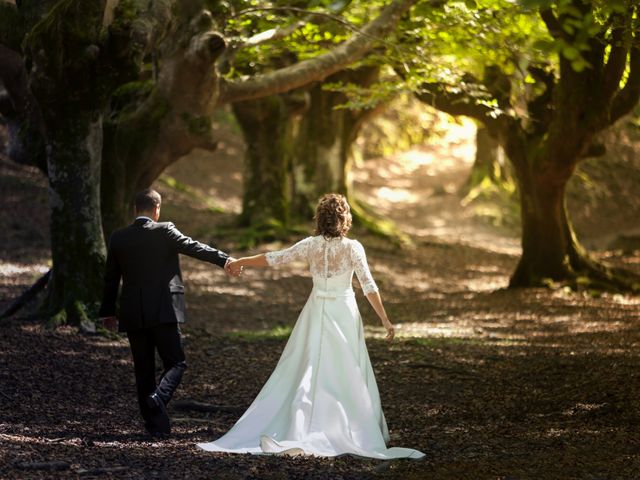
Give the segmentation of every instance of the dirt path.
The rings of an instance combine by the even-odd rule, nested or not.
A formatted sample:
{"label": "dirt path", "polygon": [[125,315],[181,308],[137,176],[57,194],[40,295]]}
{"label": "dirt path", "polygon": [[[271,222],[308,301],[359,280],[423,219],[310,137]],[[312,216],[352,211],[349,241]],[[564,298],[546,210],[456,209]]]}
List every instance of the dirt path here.
{"label": "dirt path", "polygon": [[[235,423],[237,413],[201,414],[172,411],[175,434],[171,440],[151,444],[141,433],[133,398],[133,378],[126,340],[82,336],[67,328],[48,332],[37,317],[6,320],[0,333],[0,478],[78,478],[352,479],[367,478],[439,479],[632,479],[640,477],[640,357],[640,300],[633,297],[543,290],[503,291],[517,258],[517,239],[473,222],[453,192],[465,169],[449,161],[444,147],[381,163],[368,162],[355,173],[363,199],[375,204],[416,238],[416,248],[401,252],[379,239],[362,235],[372,267],[400,336],[390,347],[383,342],[371,309],[358,296],[393,445],[415,447],[428,454],[425,462],[379,462],[354,458],[306,459],[213,455],[195,450],[194,443],[214,439]],[[246,408],[273,368],[311,285],[302,265],[247,273],[242,279],[228,280],[219,269],[185,258],[184,266],[190,322],[185,329],[189,369],[178,397]],[[239,206],[240,170],[238,143],[231,138],[215,156],[201,152],[176,164],[167,174],[192,188],[189,193],[160,185],[165,195],[165,218],[171,218],[183,231],[233,250],[235,246],[215,236],[216,226],[228,221]],[[46,204],[46,190],[36,173],[0,161],[2,177],[0,307],[47,266],[46,218],[38,205]],[[59,472],[38,472],[20,469],[18,462],[66,461],[66,469]],[[213,213],[196,198],[205,193],[228,213]],[[613,260],[639,268],[640,257],[612,256]],[[462,156],[469,147],[462,143],[451,151]]]}
{"label": "dirt path", "polygon": [[472,122],[466,121],[460,124],[452,124],[444,136],[433,140],[432,144],[399,154],[394,157],[368,160],[354,171],[355,189],[359,198],[375,208],[380,215],[392,219],[402,230],[418,238],[435,240],[451,244],[460,243],[485,249],[490,245],[493,251],[514,254],[520,251],[517,232],[504,228],[499,230],[478,216],[474,206],[463,206],[459,192],[469,175],[475,152],[475,127]]}

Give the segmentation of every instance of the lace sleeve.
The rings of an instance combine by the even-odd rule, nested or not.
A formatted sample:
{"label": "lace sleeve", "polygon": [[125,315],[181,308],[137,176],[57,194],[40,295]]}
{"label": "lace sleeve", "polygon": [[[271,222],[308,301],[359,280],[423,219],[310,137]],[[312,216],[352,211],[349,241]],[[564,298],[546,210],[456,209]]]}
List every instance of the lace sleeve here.
{"label": "lace sleeve", "polygon": [[290,247],[282,250],[267,252],[265,255],[267,262],[270,266],[284,264],[298,260],[306,260],[308,257],[309,244],[312,237],[308,237],[296,243]]}
{"label": "lace sleeve", "polygon": [[378,288],[369,269],[364,248],[360,242],[354,240],[352,250],[352,260],[354,269],[361,286],[365,295],[378,291]]}

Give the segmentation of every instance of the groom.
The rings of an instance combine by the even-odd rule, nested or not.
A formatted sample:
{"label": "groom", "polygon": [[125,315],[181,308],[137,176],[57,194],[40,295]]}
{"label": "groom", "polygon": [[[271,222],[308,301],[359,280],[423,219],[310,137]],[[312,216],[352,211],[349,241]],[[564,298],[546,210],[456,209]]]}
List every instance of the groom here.
{"label": "groom", "polygon": [[[179,324],[185,321],[184,287],[179,262],[179,254],[184,254],[223,267],[229,275],[239,276],[240,272],[227,266],[233,259],[226,254],[207,245],[195,241],[179,232],[172,222],[158,222],[161,204],[161,194],[148,188],[135,196],[135,221],[129,226],[113,233],[110,240],[106,264],[103,299],[100,311],[100,317],[105,327],[114,330],[119,326],[119,331],[127,333],[133,358],[138,399],[146,430],[155,438],[170,434],[170,423],[166,408],[187,367],[181,341]],[[155,376],[155,349],[162,360],[164,371],[157,385]],[[119,314],[116,319],[116,302],[121,278],[122,284]]]}

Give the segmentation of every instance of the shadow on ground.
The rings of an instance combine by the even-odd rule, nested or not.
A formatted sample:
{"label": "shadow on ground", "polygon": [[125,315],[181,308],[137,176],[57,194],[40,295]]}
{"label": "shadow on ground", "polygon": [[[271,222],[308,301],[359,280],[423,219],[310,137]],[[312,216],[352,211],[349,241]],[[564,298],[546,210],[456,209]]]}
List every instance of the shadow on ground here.
{"label": "shadow on ground", "polygon": [[[376,238],[360,234],[392,320],[398,325],[399,339],[390,345],[383,342],[373,312],[357,293],[393,445],[418,448],[428,455],[424,462],[382,462],[348,457],[333,459],[255,457],[205,453],[197,450],[194,443],[215,439],[235,423],[238,413],[199,414],[171,411],[175,430],[171,440],[152,443],[142,434],[135,405],[132,369],[126,340],[82,336],[70,328],[46,330],[41,319],[26,315],[3,321],[0,335],[0,478],[84,478],[347,479],[370,478],[435,479],[529,478],[534,479],[631,479],[640,477],[640,372],[640,299],[623,295],[557,290],[504,290],[517,258],[510,249],[454,237],[441,238],[430,231],[415,234],[416,248],[400,250]],[[190,320],[184,331],[189,368],[178,398],[247,408],[274,367],[311,284],[303,265],[248,272],[240,279],[228,279],[219,268],[187,259],[183,263]],[[2,161],[0,308],[47,268],[46,188],[37,172]],[[237,183],[215,183],[216,195],[222,196],[226,213],[214,213],[198,204],[193,195],[162,187],[169,216],[185,231],[233,250],[233,243],[216,236],[216,225],[230,221],[239,201]],[[200,155],[168,172],[183,183],[185,166],[208,163],[211,172],[232,168],[226,158]],[[59,472],[21,470],[18,462],[64,461],[68,467]],[[639,269],[639,256],[603,252],[615,262]],[[281,244],[263,245],[264,249],[280,248]]]}

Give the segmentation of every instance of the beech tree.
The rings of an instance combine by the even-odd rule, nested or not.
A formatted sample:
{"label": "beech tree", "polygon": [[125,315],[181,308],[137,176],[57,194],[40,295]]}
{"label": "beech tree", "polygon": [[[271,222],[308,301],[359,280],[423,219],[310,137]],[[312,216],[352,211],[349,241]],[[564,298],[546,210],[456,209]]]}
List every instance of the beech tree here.
{"label": "beech tree", "polygon": [[[301,219],[307,219],[318,196],[327,191],[347,192],[348,169],[351,146],[361,123],[374,109],[338,108],[349,100],[342,92],[325,90],[324,86],[338,83],[369,84],[377,77],[378,67],[364,67],[355,65],[293,91],[266,98],[233,102],[233,110],[243,133],[247,148],[244,177],[242,225],[251,226],[258,236],[269,236],[285,230]],[[323,14],[294,11],[295,16],[285,7],[256,12],[249,10],[252,15],[246,22],[238,22],[234,35],[249,39],[231,47],[222,65],[244,75],[254,75],[258,72],[292,64],[330,49],[343,40],[350,30],[360,30],[365,23],[376,3],[355,2],[337,2],[329,6],[328,13]],[[273,22],[265,21],[265,15],[282,14],[284,23],[276,29],[269,29]]]}
{"label": "beech tree", "polygon": [[0,78],[6,90],[0,105],[16,125],[27,124],[25,128],[12,128],[14,152],[38,148],[28,141],[29,135],[41,138],[41,151],[23,156],[33,163],[45,157],[51,195],[52,276],[49,283],[48,312],[58,320],[76,323],[87,320],[99,300],[104,254],[104,235],[124,222],[134,191],[147,186],[170,164],[197,147],[213,148],[214,144],[209,126],[212,112],[223,104],[273,95],[309,84],[336,72],[361,57],[398,22],[415,0],[395,0],[384,7],[376,18],[329,51],[275,70],[242,78],[225,78],[220,75],[215,61],[221,58],[227,44],[217,19],[225,19],[224,4],[213,3],[210,11],[204,1],[176,0],[144,1],[140,0],[27,0],[0,3]]}
{"label": "beech tree", "polygon": [[483,183],[487,181],[495,185],[499,185],[510,179],[510,173],[507,167],[502,161],[502,153],[499,141],[489,133],[488,129],[480,122],[477,127],[475,139],[476,150],[474,160],[469,177],[462,189],[462,193],[466,194],[470,192],[475,188],[482,188]]}
{"label": "beech tree", "polygon": [[[592,282],[605,287],[635,288],[631,277],[600,264],[591,258],[576,238],[565,205],[565,188],[580,159],[603,154],[603,147],[598,141],[598,134],[633,110],[640,97],[640,22],[637,2],[629,0],[600,1],[596,0],[529,0],[518,6],[505,1],[473,1],[474,7],[457,5],[448,7],[440,19],[428,18],[429,23],[440,27],[423,35],[433,48],[430,61],[435,61],[439,54],[453,55],[457,62],[447,65],[457,74],[448,78],[414,61],[408,73],[400,70],[421,100],[447,113],[472,117],[482,123],[503,148],[514,170],[520,195],[522,226],[522,254],[510,282],[511,287],[542,285],[549,281]],[[444,42],[455,37],[453,44]]]}

